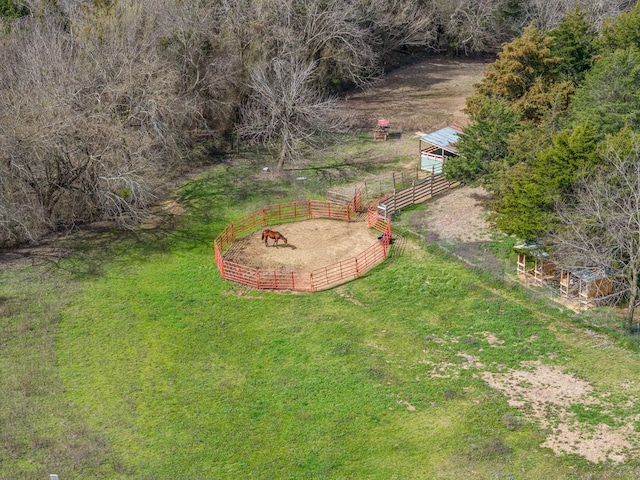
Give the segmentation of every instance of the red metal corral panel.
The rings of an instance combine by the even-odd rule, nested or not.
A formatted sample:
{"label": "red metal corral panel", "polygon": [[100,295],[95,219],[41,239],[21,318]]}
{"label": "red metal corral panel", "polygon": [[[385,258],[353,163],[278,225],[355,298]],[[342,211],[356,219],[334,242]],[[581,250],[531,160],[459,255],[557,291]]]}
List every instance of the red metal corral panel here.
{"label": "red metal corral panel", "polygon": [[309,204],[308,200],[303,202],[292,202],[284,204],[269,205],[262,208],[261,213],[263,224],[270,224],[293,220],[301,220],[310,218],[309,213]]}
{"label": "red metal corral panel", "polygon": [[380,242],[371,246],[363,252],[359,254],[356,258],[358,263],[359,274],[362,274],[374,266],[378,263],[385,258],[385,251]]}
{"label": "red metal corral panel", "polygon": [[255,268],[224,260],[224,279],[250,286],[257,289],[258,288],[257,275],[258,270]]}
{"label": "red metal corral panel", "polygon": [[350,259],[331,265],[316,269],[312,272],[314,288],[318,290],[322,289],[346,280],[356,278],[355,259]]}
{"label": "red metal corral panel", "polygon": [[311,291],[312,289],[310,272],[301,272],[285,270],[260,270],[258,274],[258,288],[265,289],[294,290]]}
{"label": "red metal corral panel", "polygon": [[247,216],[240,219],[234,222],[234,236],[238,238],[253,232],[262,225],[262,219],[258,212],[253,212]]}
{"label": "red metal corral panel", "polygon": [[316,219],[319,218],[325,218],[342,220],[346,221],[350,218],[348,205],[341,204],[321,201],[310,201],[310,209],[311,213],[310,218]]}
{"label": "red metal corral panel", "polygon": [[228,225],[221,233],[215,241],[219,241],[219,247],[222,253],[233,241],[231,225]]}
{"label": "red metal corral panel", "polygon": [[218,240],[217,239],[214,243],[214,251],[216,264],[221,275],[224,279],[224,264],[221,252],[218,244]]}
{"label": "red metal corral panel", "polygon": [[363,195],[361,191],[358,191],[354,197],[353,206],[354,211],[358,211],[362,208],[363,204]]}

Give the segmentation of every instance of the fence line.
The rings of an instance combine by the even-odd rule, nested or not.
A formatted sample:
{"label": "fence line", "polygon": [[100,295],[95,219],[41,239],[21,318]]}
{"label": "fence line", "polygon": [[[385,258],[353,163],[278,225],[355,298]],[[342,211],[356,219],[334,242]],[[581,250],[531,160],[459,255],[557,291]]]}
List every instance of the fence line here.
{"label": "fence line", "polygon": [[327,191],[326,194],[327,201],[334,203],[345,204],[350,204],[354,211],[361,211],[363,204],[363,199],[364,195],[362,189],[363,188],[356,187],[353,194],[347,194],[340,192],[332,190]]}
{"label": "fence line", "polygon": [[318,218],[330,218],[350,222],[355,213],[354,206],[362,203],[362,195],[355,194],[351,201],[344,204],[313,200],[265,206],[226,226],[214,241],[214,251],[216,263],[223,279],[258,289],[292,290],[312,292],[325,289],[361,276],[387,257],[391,236],[391,222],[377,215],[377,204],[370,208],[367,213],[368,227],[374,229],[382,234],[377,242],[356,256],[310,271],[299,271],[272,269],[260,269],[232,262],[223,258],[223,253],[235,240],[271,223],[308,220]]}
{"label": "fence line", "polygon": [[378,214],[385,218],[389,218],[396,211],[413,204],[420,203],[459,184],[457,183],[451,183],[441,174],[435,174],[435,167],[432,167],[432,171],[429,176],[418,180],[414,180],[410,186],[396,190],[380,201],[378,205]]}

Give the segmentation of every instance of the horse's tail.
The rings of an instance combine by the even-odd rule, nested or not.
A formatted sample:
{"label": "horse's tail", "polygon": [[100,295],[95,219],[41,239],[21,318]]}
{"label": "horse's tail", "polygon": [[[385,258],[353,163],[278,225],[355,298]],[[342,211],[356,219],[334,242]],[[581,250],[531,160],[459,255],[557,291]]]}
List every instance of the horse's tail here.
{"label": "horse's tail", "polygon": [[264,241],[267,236],[268,230],[263,230],[262,233],[262,241]]}

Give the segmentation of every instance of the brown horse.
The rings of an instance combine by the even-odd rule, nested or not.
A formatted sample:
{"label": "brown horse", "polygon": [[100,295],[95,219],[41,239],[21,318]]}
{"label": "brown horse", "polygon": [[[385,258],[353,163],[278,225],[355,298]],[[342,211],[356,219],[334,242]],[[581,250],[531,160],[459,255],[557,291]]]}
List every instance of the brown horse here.
{"label": "brown horse", "polygon": [[274,246],[278,246],[279,239],[283,241],[286,246],[288,243],[287,239],[283,235],[276,231],[265,229],[262,233],[262,239],[267,247],[268,245],[268,239],[274,239]]}

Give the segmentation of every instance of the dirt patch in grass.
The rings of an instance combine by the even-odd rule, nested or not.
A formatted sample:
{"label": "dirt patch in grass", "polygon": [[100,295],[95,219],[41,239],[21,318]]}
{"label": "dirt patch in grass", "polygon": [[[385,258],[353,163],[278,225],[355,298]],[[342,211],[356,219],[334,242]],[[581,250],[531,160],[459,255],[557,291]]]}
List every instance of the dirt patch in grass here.
{"label": "dirt patch in grass", "polygon": [[262,229],[235,241],[224,254],[224,258],[231,261],[256,268],[307,271],[326,266],[354,257],[363,252],[377,242],[378,232],[368,228],[366,222],[344,222],[335,220],[319,219],[274,226],[270,229],[279,231],[288,241],[287,246],[280,242],[276,248],[271,239],[267,248],[261,238]]}
{"label": "dirt patch in grass", "polygon": [[481,187],[473,187],[464,186],[455,189],[443,196],[435,198],[430,204],[427,214],[426,220],[429,230],[437,234],[439,238],[446,240],[456,240],[465,242],[486,241],[490,240],[491,235],[490,224],[486,219],[487,214],[484,208],[484,203],[488,197],[487,192]]}
{"label": "dirt patch in grass", "polygon": [[571,410],[571,405],[590,406],[600,406],[607,411],[607,407],[603,401],[592,396],[593,390],[590,384],[571,375],[564,373],[560,367],[535,363],[527,366],[534,368],[523,370],[511,370],[505,373],[497,373],[483,372],[480,377],[490,386],[502,392],[506,395],[511,406],[521,409],[528,417],[542,428],[550,432],[542,446],[552,449],[556,454],[577,454],[592,462],[624,462],[631,454],[634,446],[640,439],[640,434],[634,430],[632,425],[613,426],[601,422],[594,425],[577,421],[575,413]]}
{"label": "dirt patch in grass", "polygon": [[[522,362],[519,368],[508,368],[502,364],[494,365],[498,369],[489,372],[478,356],[460,352],[456,354],[463,362],[424,362],[430,378],[459,378],[462,371],[472,371],[474,376],[482,379],[487,385],[503,394],[511,407],[519,409],[520,415],[508,414],[503,421],[509,430],[519,428],[521,422],[517,418],[526,418],[547,436],[540,446],[550,449],[558,455],[574,454],[594,463],[605,463],[619,464],[636,457],[640,450],[640,433],[634,426],[640,422],[640,416],[634,410],[638,398],[630,394],[625,400],[606,393],[598,393],[589,382],[567,373],[561,366],[543,364],[542,360]],[[491,348],[505,348],[503,341],[493,332],[483,331],[480,333]],[[460,343],[460,337],[434,338],[430,340],[442,345]],[[633,380],[620,384],[620,389],[631,388]],[[551,359],[556,356],[550,353],[547,358]],[[530,336],[529,341],[537,340]]]}
{"label": "dirt patch in grass", "polygon": [[418,233],[431,239],[459,242],[471,242],[488,241],[495,232],[487,218],[487,212],[483,206],[488,198],[487,192],[481,187],[462,186],[454,189],[447,193],[429,200],[427,209],[410,213],[403,221]]}
{"label": "dirt patch in grass", "polygon": [[425,61],[403,67],[384,76],[373,88],[348,94],[344,98],[348,108],[356,114],[356,126],[362,130],[373,129],[380,117],[390,120],[390,130],[399,132],[430,131],[454,123],[464,126],[468,120],[464,112],[465,100],[473,91],[473,84],[480,80],[487,64],[491,62],[493,58],[463,59],[455,59],[444,57],[431,57]]}

